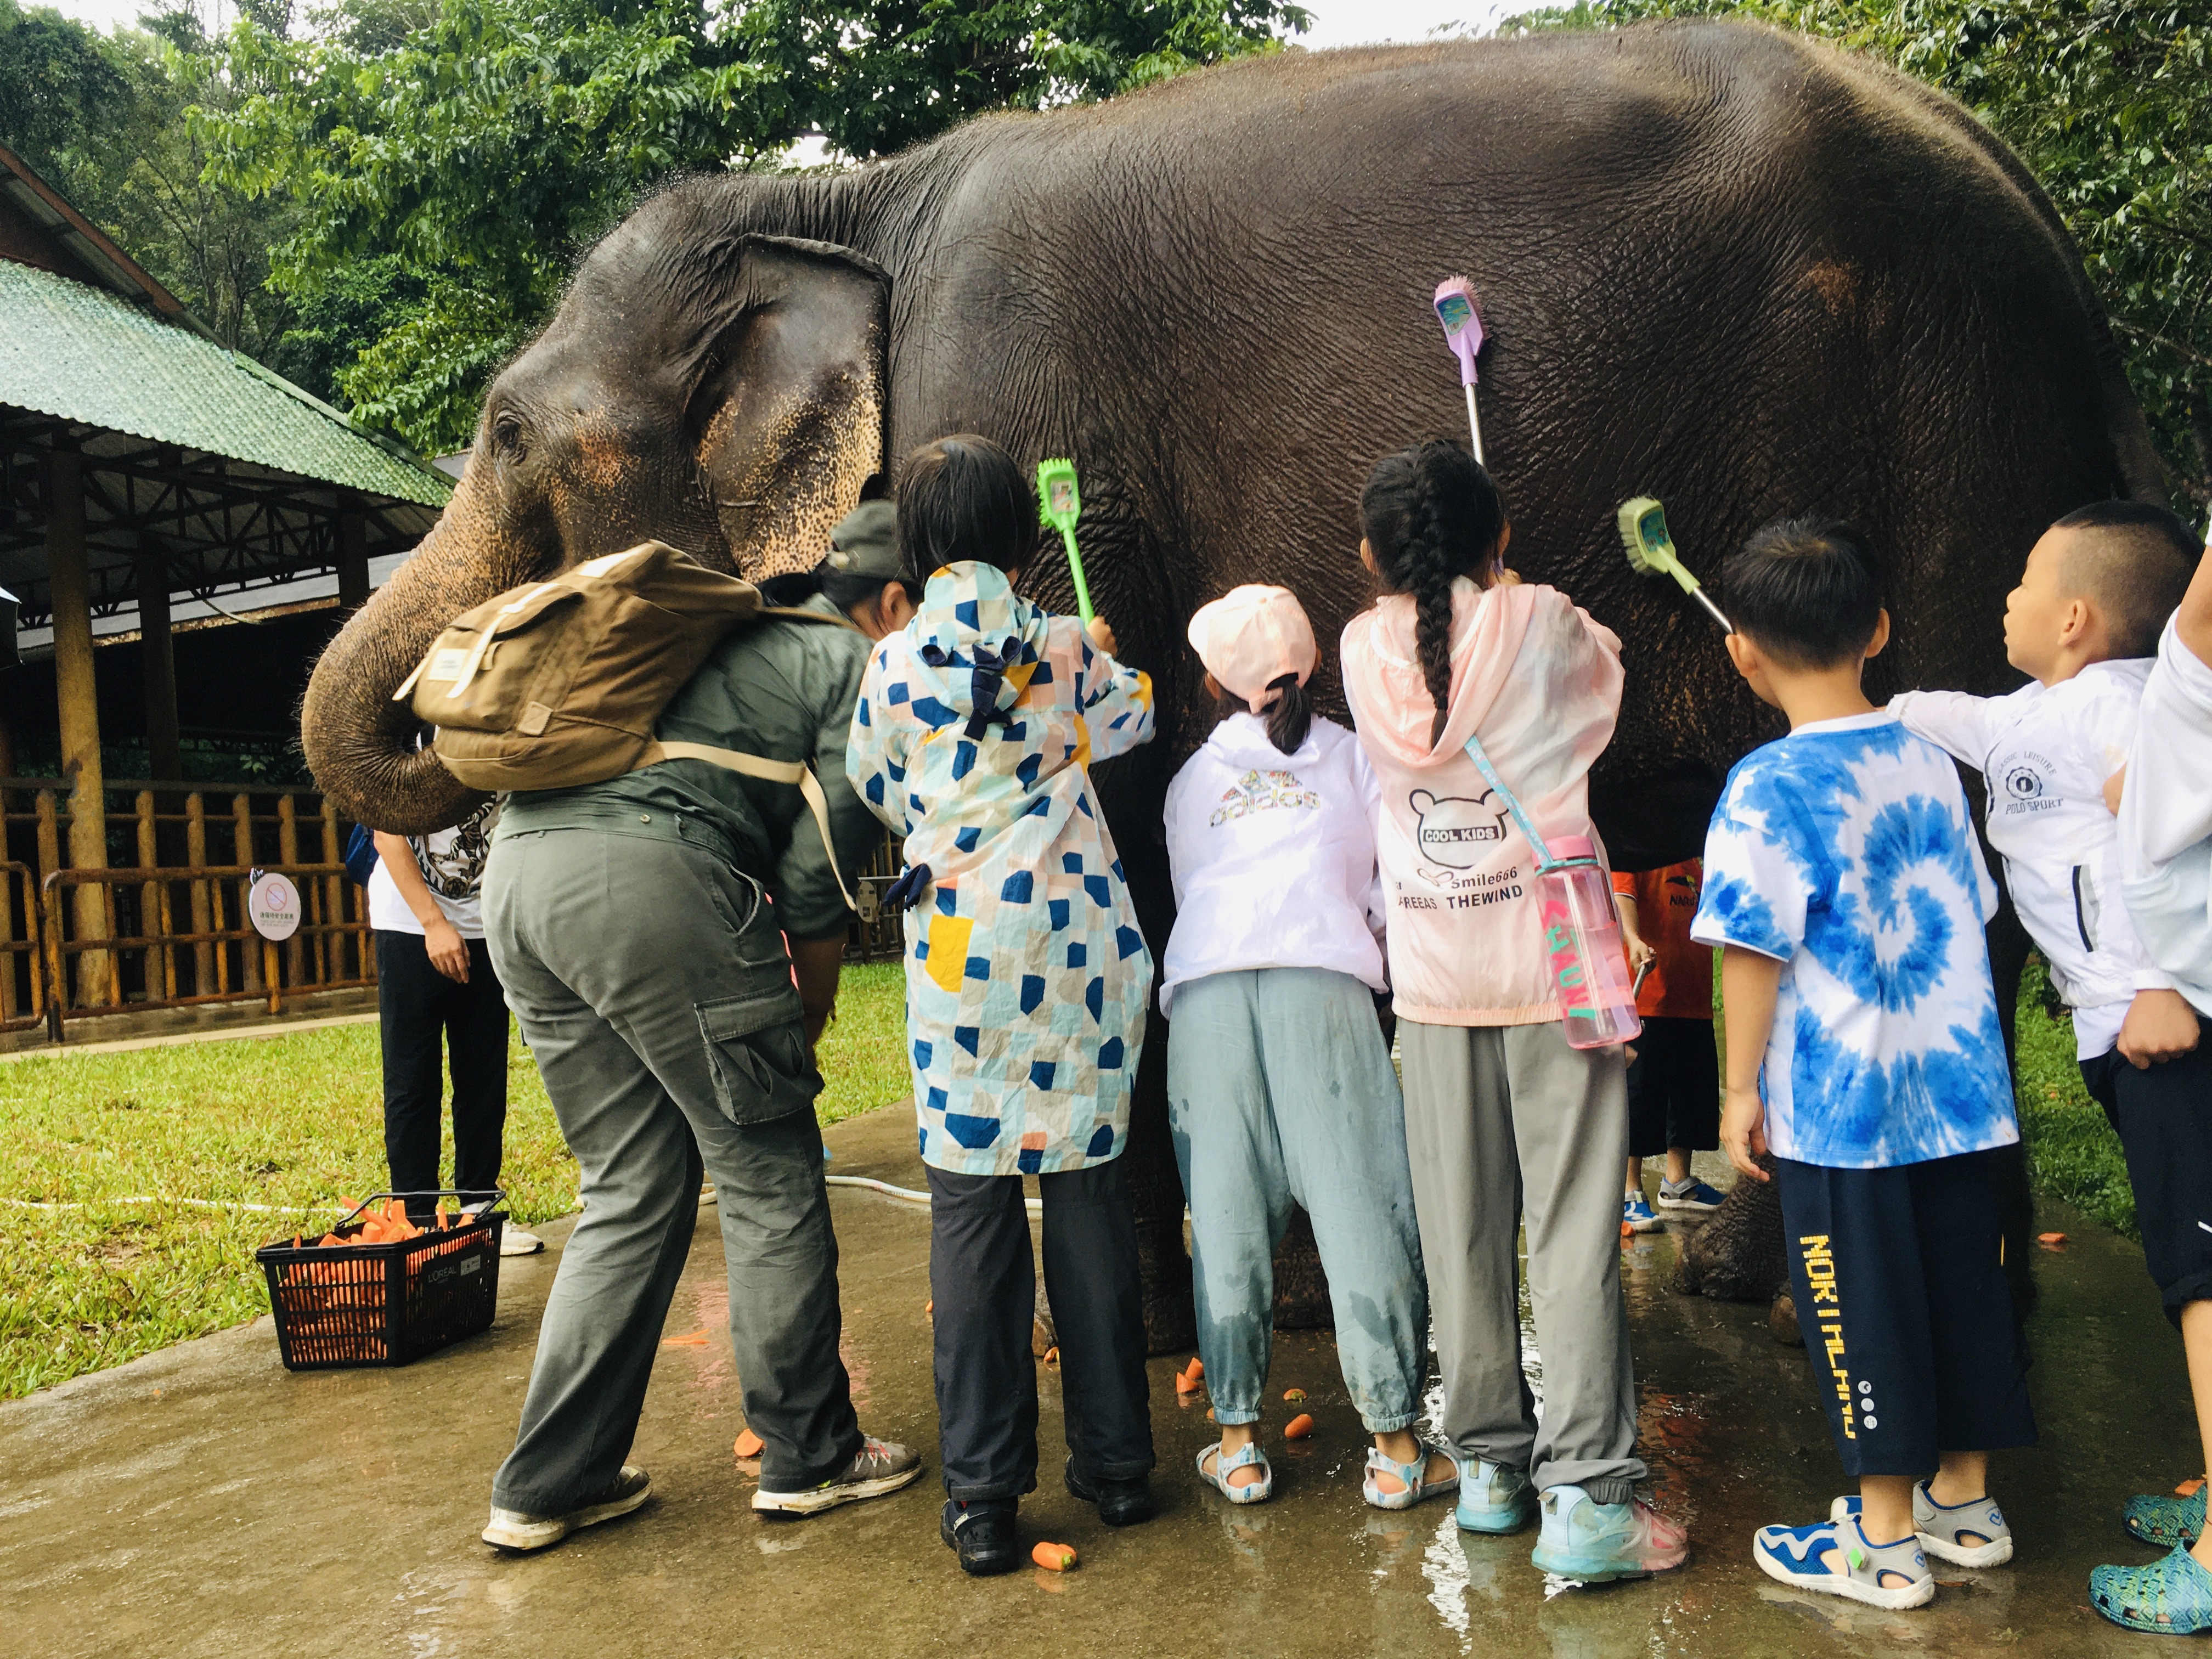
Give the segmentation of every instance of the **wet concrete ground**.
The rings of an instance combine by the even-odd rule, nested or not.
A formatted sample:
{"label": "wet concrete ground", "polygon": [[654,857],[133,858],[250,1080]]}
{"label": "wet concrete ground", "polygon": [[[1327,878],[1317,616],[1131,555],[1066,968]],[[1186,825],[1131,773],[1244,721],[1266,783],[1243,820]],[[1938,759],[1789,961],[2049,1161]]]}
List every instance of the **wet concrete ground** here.
{"label": "wet concrete ground", "polygon": [[[1651,1581],[1547,1594],[1527,1556],[1534,1538],[1461,1534],[1444,1500],[1397,1516],[1367,1510],[1358,1496],[1364,1443],[1325,1336],[1280,1338],[1270,1389],[1305,1388],[1320,1431],[1287,1449],[1274,1435],[1291,1408],[1270,1405],[1279,1494],[1271,1504],[1234,1510],[1188,1473],[1209,1433],[1202,1400],[1178,1406],[1170,1358],[1152,1364],[1160,1519],[1113,1533],[1062,1491],[1056,1385],[1045,1375],[1041,1489],[1023,1505],[1024,1537],[1076,1546],[1080,1569],[968,1582],[938,1540],[924,1210],[867,1192],[836,1191],[848,1356],[865,1425],[923,1449],[932,1471],[906,1492],[797,1524],[757,1521],[730,1445],[741,1425],[726,1336],[719,1232],[704,1206],[633,1456],[653,1472],[657,1498],[643,1510],[532,1558],[502,1557],[478,1542],[491,1473],[509,1444],[564,1224],[547,1228],[549,1255],[504,1263],[499,1318],[490,1333],[401,1370],[286,1374],[266,1319],[0,1408],[0,1653],[41,1656],[492,1655],[523,1656],[1012,1654],[1417,1656],[2081,1655],[2154,1650],[2173,1639],[2127,1635],[2087,1609],[2085,1575],[2099,1561],[2151,1559],[2117,1524],[2127,1492],[2169,1486],[2195,1463],[2181,1355],[2132,1246],[2054,1206],[2040,1224],[2071,1236],[2064,1252],[2044,1255],[2033,1381],[2043,1447],[1997,1458],[1994,1484],[2020,1540],[2014,1564],[1981,1573],[1948,1570],[1932,1608],[1893,1614],[1784,1590],[1748,1560],[1753,1527],[1821,1516],[1839,1481],[1805,1358],[1767,1336],[1765,1310],[1673,1295],[1671,1240],[1661,1235],[1626,1247],[1644,1437],[1662,1507],[1689,1522],[1693,1553],[1686,1569]],[[835,1172],[923,1185],[902,1106],[830,1130]]]}

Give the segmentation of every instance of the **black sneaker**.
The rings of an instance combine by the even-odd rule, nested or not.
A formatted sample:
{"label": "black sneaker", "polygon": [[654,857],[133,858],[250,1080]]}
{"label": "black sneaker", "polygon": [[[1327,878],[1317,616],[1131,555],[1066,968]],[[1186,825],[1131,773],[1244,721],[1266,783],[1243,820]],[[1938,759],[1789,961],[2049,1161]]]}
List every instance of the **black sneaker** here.
{"label": "black sneaker", "polygon": [[1153,1518],[1157,1512],[1146,1475],[1124,1479],[1099,1479],[1095,1480],[1079,1475],[1072,1454],[1065,1465],[1064,1478],[1067,1491],[1079,1500],[1097,1504],[1101,1521],[1109,1527],[1133,1526]]}
{"label": "black sneaker", "polygon": [[1010,1499],[986,1499],[966,1503],[947,1499],[941,1514],[940,1535],[946,1546],[956,1550],[961,1569],[971,1576],[994,1576],[1018,1569],[1022,1559],[1016,1536],[1017,1503]]}

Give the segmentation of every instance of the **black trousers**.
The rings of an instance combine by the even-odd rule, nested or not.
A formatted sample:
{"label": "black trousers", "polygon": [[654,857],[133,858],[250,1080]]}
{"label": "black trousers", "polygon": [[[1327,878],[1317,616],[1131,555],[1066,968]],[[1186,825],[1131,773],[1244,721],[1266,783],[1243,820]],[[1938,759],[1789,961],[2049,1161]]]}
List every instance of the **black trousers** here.
{"label": "black trousers", "polygon": [[[1021,1176],[956,1175],[931,1166],[933,1361],[944,1483],[949,1496],[963,1501],[1017,1498],[1036,1485],[1037,1364],[1030,1352],[1036,1273]],[[1078,1473],[1095,1480],[1134,1478],[1148,1472],[1153,1462],[1136,1234],[1122,1162],[1118,1158],[1099,1166],[1041,1176],[1043,1267],[1058,1339],[1066,1435]]]}
{"label": "black trousers", "polygon": [[2212,1046],[2203,1041],[2189,1054],[2138,1070],[2115,1050],[2080,1063],[2089,1093],[2104,1107],[2121,1139],[2130,1179],[2147,1267],[2160,1291],[2166,1315],[2178,1327],[2183,1308],[2193,1301],[2212,1298]]}
{"label": "black trousers", "polygon": [[2025,1359],[2002,1262],[2002,1233],[1988,1152],[1884,1168],[1839,1169],[1775,1159],[1796,1310],[1844,1471],[1850,1476],[1930,1474],[1944,1452],[1999,1450],[2035,1444],[2036,1431],[2026,1383]]}
{"label": "black trousers", "polygon": [[1638,1053],[1626,1074],[1630,1128],[1629,1155],[1638,1158],[1659,1156],[1672,1149],[1717,1150],[1720,1115],[1718,1065],[1711,1019],[1656,1016],[1644,1020],[1642,1035],[1633,1045]]}
{"label": "black trousers", "polygon": [[[441,1188],[441,1105],[447,1058],[451,1069],[455,1166],[453,1184],[469,1203],[489,1199],[500,1176],[506,1112],[508,1011],[484,940],[467,940],[471,975],[465,986],[449,980],[431,964],[422,935],[379,929],[376,939],[386,1152],[393,1191],[426,1194]],[[428,1215],[435,1200],[410,1203],[410,1214]]]}

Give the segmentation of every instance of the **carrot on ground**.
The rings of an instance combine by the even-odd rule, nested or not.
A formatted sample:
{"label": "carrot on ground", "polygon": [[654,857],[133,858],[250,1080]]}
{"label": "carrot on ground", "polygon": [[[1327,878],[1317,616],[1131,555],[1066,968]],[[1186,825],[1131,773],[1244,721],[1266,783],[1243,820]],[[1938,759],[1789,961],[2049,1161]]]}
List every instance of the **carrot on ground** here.
{"label": "carrot on ground", "polygon": [[736,1457],[742,1460],[750,1460],[759,1456],[764,1449],[764,1443],[760,1436],[748,1427],[737,1437],[733,1449]]}
{"label": "carrot on ground", "polygon": [[1078,1562],[1077,1552],[1069,1546],[1041,1540],[1033,1548],[1030,1557],[1036,1565],[1048,1571],[1065,1571],[1076,1566]]}
{"label": "carrot on ground", "polygon": [[1314,1419],[1310,1414],[1301,1413],[1292,1419],[1285,1426],[1283,1431],[1285,1440],[1304,1438],[1311,1435],[1315,1428]]}

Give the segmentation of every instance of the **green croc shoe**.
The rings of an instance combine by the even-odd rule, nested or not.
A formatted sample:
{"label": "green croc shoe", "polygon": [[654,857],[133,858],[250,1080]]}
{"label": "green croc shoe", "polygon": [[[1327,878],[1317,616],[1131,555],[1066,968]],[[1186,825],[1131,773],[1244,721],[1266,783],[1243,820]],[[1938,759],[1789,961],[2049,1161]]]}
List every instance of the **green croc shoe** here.
{"label": "green croc shoe", "polygon": [[2212,1629],[2212,1577],[2179,1544],[2166,1558],[2142,1567],[2100,1566],[2090,1574],[2091,1602],[2104,1617],[2125,1628],[2144,1632],[2191,1635]]}
{"label": "green croc shoe", "polygon": [[2130,1498],[2124,1505],[2123,1522],[2127,1532],[2142,1541],[2163,1547],[2192,1545],[2204,1529],[2206,1513],[2206,1491],[2203,1487],[2188,1498],[2159,1495],[2140,1495]]}

